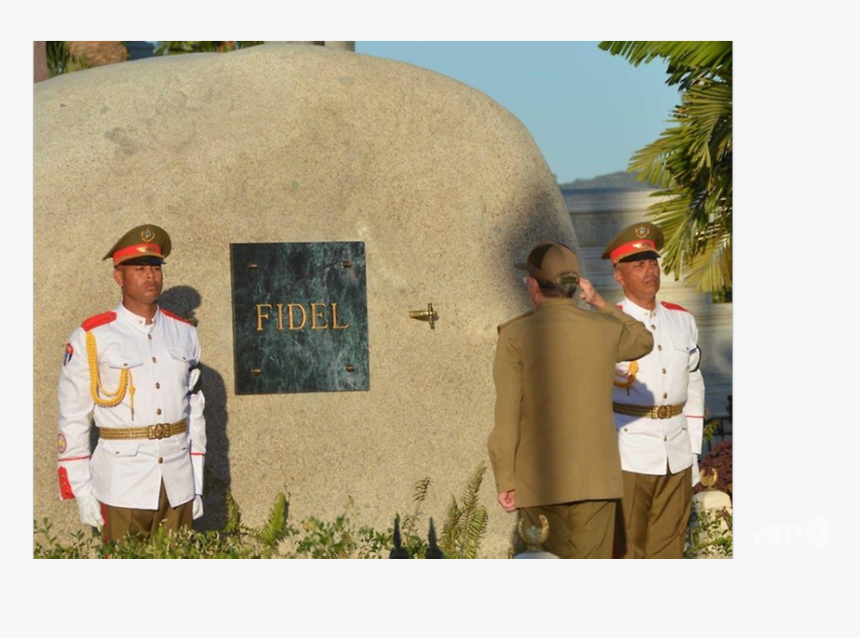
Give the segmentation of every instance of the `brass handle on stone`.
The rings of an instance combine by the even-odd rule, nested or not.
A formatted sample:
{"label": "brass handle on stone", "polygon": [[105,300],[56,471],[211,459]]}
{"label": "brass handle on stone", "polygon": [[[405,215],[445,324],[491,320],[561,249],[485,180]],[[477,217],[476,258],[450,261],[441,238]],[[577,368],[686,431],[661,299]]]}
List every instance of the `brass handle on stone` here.
{"label": "brass handle on stone", "polygon": [[410,319],[412,318],[424,321],[428,321],[431,329],[435,329],[435,322],[438,318],[438,315],[434,311],[432,303],[428,303],[427,310],[414,310],[409,312]]}

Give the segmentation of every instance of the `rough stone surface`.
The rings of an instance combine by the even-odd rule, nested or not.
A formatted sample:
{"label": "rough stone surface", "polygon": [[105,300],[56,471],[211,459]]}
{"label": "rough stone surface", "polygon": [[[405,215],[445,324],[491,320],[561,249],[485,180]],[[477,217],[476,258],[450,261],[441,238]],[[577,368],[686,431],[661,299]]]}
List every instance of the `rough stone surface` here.
{"label": "rough stone surface", "polygon": [[[492,364],[498,323],[527,310],[527,296],[514,267],[534,242],[550,237],[576,246],[575,233],[551,171],[522,123],[488,97],[452,79],[408,65],[318,46],[266,45],[227,54],[198,54],[142,60],[88,70],[42,82],[35,87],[35,330],[34,517],[50,516],[58,530],[79,528],[76,506],[58,501],[55,462],[56,386],[66,338],[84,318],[113,307],[119,299],[104,253],[126,229],[148,221],[169,230],[175,247],[165,269],[164,307],[197,318],[204,356],[209,442],[205,528],[224,523],[224,486],[228,484],[248,524],[261,524],[278,491],[289,491],[293,521],[309,516],[334,518],[353,500],[352,520],[386,529],[396,512],[409,513],[414,483],[427,475],[434,480],[422,512],[441,524],[452,494],[458,497],[477,464],[487,458],[485,443],[493,422]],[[229,243],[357,241],[366,242],[371,391],[236,397],[234,390]],[[480,494],[491,521],[482,556],[504,556],[515,521],[495,504],[495,488],[489,468]],[[435,330],[407,314],[432,302],[440,317]]]}

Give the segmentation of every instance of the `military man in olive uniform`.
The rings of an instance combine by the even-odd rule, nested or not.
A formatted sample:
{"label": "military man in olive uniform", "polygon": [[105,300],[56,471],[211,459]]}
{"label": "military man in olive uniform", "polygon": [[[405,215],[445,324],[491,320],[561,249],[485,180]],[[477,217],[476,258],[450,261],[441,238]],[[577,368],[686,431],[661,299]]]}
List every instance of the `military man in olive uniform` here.
{"label": "military man in olive uniform", "polygon": [[496,393],[495,426],[487,442],[501,507],[510,513],[518,509],[533,527],[540,527],[539,517],[542,513],[549,521],[549,537],[544,545],[547,551],[564,558],[610,558],[612,549],[616,502],[622,492],[620,463],[612,413],[612,385],[616,362],[638,358],[651,351],[654,341],[646,327],[610,304],[604,304],[601,313],[578,308],[572,297],[581,285],[581,299],[593,305],[597,296],[589,281],[581,279],[578,257],[564,245],[548,242],[536,246],[527,257],[525,281],[534,310],[500,326],[494,369]]}
{"label": "military man in olive uniform", "polygon": [[692,500],[692,487],[697,480],[696,459],[702,448],[704,404],[704,382],[699,366],[701,353],[697,343],[698,334],[695,319],[689,311],[677,304],[658,302],[656,296],[660,288],[660,269],[657,260],[664,243],[663,234],[656,225],[644,222],[625,227],[606,248],[602,258],[611,260],[616,280],[623,289],[625,297],[618,307],[647,327],[654,337],[654,348],[645,357],[618,365],[613,390],[613,408],[620,452],[624,490],[618,522],[618,555],[627,558],[682,558]]}
{"label": "military man in olive uniform", "polygon": [[[190,526],[192,518],[202,517],[203,465],[206,443],[203,395],[198,386],[200,351],[196,330],[192,324],[157,305],[163,287],[162,266],[171,249],[170,237],[162,228],[150,224],[134,228],[124,235],[104,257],[113,261],[113,278],[121,289],[122,301],[115,309],[87,319],[68,339],[59,385],[58,462],[59,491],[62,499],[76,499],[83,524],[103,528],[105,541],[122,539],[128,533],[147,539],[160,525],[169,530]],[[90,433],[93,422],[99,429],[99,443],[91,454]]]}

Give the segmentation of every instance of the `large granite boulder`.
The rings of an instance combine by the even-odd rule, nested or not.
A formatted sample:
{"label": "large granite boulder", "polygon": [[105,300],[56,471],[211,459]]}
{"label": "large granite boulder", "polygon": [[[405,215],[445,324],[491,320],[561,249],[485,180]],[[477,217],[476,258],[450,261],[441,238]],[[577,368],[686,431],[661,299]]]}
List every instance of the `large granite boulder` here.
{"label": "large granite boulder", "polygon": [[[278,490],[291,493],[291,518],[337,516],[353,500],[352,519],[385,529],[397,511],[409,513],[414,482],[429,475],[434,481],[422,512],[441,524],[453,493],[458,496],[478,463],[487,458],[485,443],[492,426],[494,394],[491,371],[497,324],[528,309],[526,293],[513,266],[537,240],[552,238],[576,246],[573,228],[552,173],[523,124],[485,95],[450,78],[402,63],[321,47],[279,44],[224,54],[197,54],[129,62],[58,77],[35,85],[35,329],[34,516],[49,516],[58,530],[79,528],[75,506],[58,501],[56,482],[56,387],[66,339],[84,318],[116,306],[120,296],[103,255],[123,232],[142,223],[160,224],[171,233],[174,249],[165,269],[164,307],[199,320],[209,427],[208,480],[204,528],[224,523],[224,493],[228,486],[249,524],[261,524]],[[360,241],[366,244],[370,391],[242,396],[235,395],[230,255],[230,243]],[[489,469],[480,495],[491,516],[482,556],[505,556],[515,520],[495,505],[495,489]],[[408,313],[433,303],[439,317],[434,330]]]}

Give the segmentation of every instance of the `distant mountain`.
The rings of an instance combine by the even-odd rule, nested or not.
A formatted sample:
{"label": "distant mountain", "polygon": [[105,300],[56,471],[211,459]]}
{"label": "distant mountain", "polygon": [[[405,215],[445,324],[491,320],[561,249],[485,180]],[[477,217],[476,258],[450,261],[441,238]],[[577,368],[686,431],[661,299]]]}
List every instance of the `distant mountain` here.
{"label": "distant mountain", "polygon": [[637,180],[633,174],[623,171],[613,173],[599,176],[589,179],[578,179],[571,182],[559,185],[562,190],[606,189],[645,190],[653,190],[658,187],[653,185]]}

